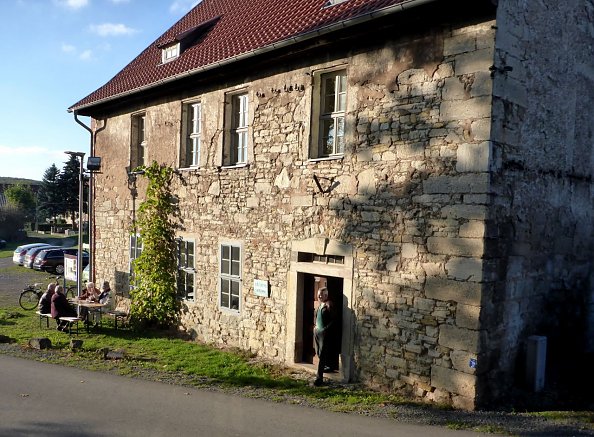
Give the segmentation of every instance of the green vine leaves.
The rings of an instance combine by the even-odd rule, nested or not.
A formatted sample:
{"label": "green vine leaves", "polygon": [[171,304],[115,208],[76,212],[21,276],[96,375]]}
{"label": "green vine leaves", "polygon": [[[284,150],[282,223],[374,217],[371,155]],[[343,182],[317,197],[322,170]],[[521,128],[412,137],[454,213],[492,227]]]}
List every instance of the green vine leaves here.
{"label": "green vine leaves", "polygon": [[140,327],[150,326],[164,328],[170,327],[175,321],[177,312],[176,285],[177,261],[176,232],[179,213],[171,188],[174,171],[171,167],[160,165],[155,161],[149,166],[144,166],[136,169],[148,179],[148,183],[145,200],[139,206],[136,225],[142,244],[142,252],[133,262],[133,275],[132,282],[134,286],[130,293],[131,300],[130,319],[133,326]]}

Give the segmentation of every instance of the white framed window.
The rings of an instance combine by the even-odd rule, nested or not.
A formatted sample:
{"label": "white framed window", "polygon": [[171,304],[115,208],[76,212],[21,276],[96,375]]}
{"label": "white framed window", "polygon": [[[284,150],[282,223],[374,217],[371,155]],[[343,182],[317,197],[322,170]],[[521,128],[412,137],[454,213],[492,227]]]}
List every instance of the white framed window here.
{"label": "white framed window", "polygon": [[130,234],[129,255],[129,278],[130,288],[133,289],[134,277],[134,266],[133,262],[141,255],[143,248],[143,243],[140,234]]}
{"label": "white framed window", "polygon": [[180,155],[180,168],[199,167],[200,163],[201,155],[202,116],[202,107],[201,102],[192,102],[184,105],[183,110],[182,147]]}
{"label": "white framed window", "polygon": [[345,129],[347,94],[347,82],[346,69],[315,75],[314,102],[312,126],[312,137],[311,158],[323,158],[343,155],[345,150]]}
{"label": "white framed window", "polygon": [[221,308],[239,312],[240,308],[240,304],[242,275],[241,246],[237,244],[225,243],[220,245],[220,281],[219,304]]}
{"label": "white framed window", "polygon": [[162,48],[162,63],[166,63],[171,61],[179,57],[180,53],[180,44],[181,43],[177,42]]}
{"label": "white framed window", "polygon": [[136,114],[132,116],[132,132],[130,169],[132,170],[139,166],[145,165],[147,143],[146,138],[145,126],[146,122],[146,114]]}
{"label": "white framed window", "polygon": [[178,240],[178,258],[177,285],[177,293],[180,298],[192,301],[194,301],[195,258],[194,249],[195,251],[195,245],[193,240]]}
{"label": "white framed window", "polygon": [[247,163],[248,159],[249,127],[248,116],[249,106],[248,93],[240,93],[238,94],[231,94],[227,96],[226,103],[227,113],[225,117],[228,128],[226,132],[223,157],[223,165],[228,166],[238,165]]}

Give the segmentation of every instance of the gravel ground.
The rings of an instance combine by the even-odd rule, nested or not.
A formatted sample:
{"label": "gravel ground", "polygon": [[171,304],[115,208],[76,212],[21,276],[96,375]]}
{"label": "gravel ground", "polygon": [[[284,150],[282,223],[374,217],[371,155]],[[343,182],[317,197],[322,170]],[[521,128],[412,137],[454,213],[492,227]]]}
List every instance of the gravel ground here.
{"label": "gravel ground", "polygon": [[[586,428],[581,422],[559,422],[540,417],[529,416],[525,414],[499,411],[488,411],[468,412],[439,409],[429,406],[411,405],[396,405],[388,404],[370,407],[365,411],[348,412],[343,414],[362,414],[370,416],[389,418],[399,422],[430,425],[463,427],[467,429],[475,429],[483,432],[489,431],[506,435],[531,436],[594,436],[594,423]],[[142,367],[136,367],[134,377],[175,385],[199,387],[205,390],[225,392],[239,396],[257,398],[271,401],[301,405],[305,408],[321,408],[339,410],[336,406],[325,404],[323,400],[318,401],[297,396],[290,396],[271,389],[248,387],[225,387],[199,377],[171,372],[162,372]],[[0,263],[0,307],[18,305],[18,296],[24,285],[33,282],[48,282],[48,275],[23,268],[14,268],[10,258],[1,258]],[[67,352],[57,350],[39,351],[13,344],[0,344],[0,353],[31,359],[58,362]],[[311,373],[290,370],[292,378],[311,380]],[[329,387],[336,386],[356,389],[357,385],[345,385],[335,382],[330,382]],[[117,373],[116,367],[112,372]],[[89,368],[93,367],[89,361]]]}

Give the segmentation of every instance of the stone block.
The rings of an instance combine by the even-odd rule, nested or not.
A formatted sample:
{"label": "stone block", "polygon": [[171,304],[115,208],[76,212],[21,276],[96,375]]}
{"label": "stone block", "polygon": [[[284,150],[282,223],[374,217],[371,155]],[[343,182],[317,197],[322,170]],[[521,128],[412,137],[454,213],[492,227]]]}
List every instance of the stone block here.
{"label": "stone block", "polygon": [[442,99],[445,101],[459,100],[463,100],[468,97],[465,91],[464,85],[458,77],[446,78],[442,90]]}
{"label": "stone block", "polygon": [[474,193],[488,193],[490,186],[488,173],[479,173],[477,174],[465,174],[458,176],[437,176],[429,177],[427,180],[423,181],[423,190],[424,194]]}
{"label": "stone block", "polygon": [[461,396],[452,396],[452,405],[454,408],[464,410],[471,411],[475,409],[475,404],[474,399],[473,397]]}
{"label": "stone block", "polygon": [[294,207],[309,207],[313,205],[313,196],[311,195],[295,195],[291,196],[291,205]]}
{"label": "stone block", "polygon": [[439,342],[438,340],[439,345],[455,350],[459,350],[476,353],[478,348],[479,335],[479,331],[448,325],[440,325]]}
{"label": "stone block", "polygon": [[457,153],[456,170],[459,172],[484,172],[488,171],[489,165],[490,150],[489,141],[478,144],[470,144],[466,143],[458,146]]}
{"label": "stone block", "polygon": [[71,350],[75,351],[81,348],[83,344],[83,340],[77,339],[71,339],[70,342],[70,346]]}
{"label": "stone block", "polygon": [[470,220],[460,226],[459,236],[463,238],[483,238],[485,234],[485,224],[483,221],[475,220]]}
{"label": "stone block", "polygon": [[463,396],[467,398],[474,399],[476,390],[476,376],[467,374],[440,366],[433,365],[431,368],[431,385],[437,388],[445,390],[451,393]]}
{"label": "stone block", "polygon": [[373,169],[369,169],[371,170],[366,170],[362,172],[358,175],[358,194],[367,196],[376,194],[376,183],[377,181]]}
{"label": "stone block", "polygon": [[445,264],[446,272],[450,278],[461,281],[468,281],[479,282],[483,280],[483,263],[481,259],[473,258],[459,258],[452,258]]}
{"label": "stone block", "polygon": [[409,259],[416,258],[418,255],[417,247],[415,244],[411,243],[403,243],[401,247],[401,257],[404,258]]}
{"label": "stone block", "polygon": [[425,288],[425,294],[427,298],[445,301],[452,301],[465,304],[480,305],[481,301],[481,287],[480,283],[456,281],[439,277],[427,277]]}
{"label": "stone block", "polygon": [[470,138],[474,141],[490,141],[491,125],[491,118],[484,118],[472,121],[471,126]]}
{"label": "stone block", "polygon": [[471,329],[479,329],[479,320],[481,308],[480,306],[462,304],[458,303],[456,311],[456,325],[459,327]]}
{"label": "stone block", "polygon": [[40,350],[45,349],[50,349],[52,346],[51,340],[48,338],[33,338],[29,340],[29,346],[34,349]]}
{"label": "stone block", "polygon": [[473,51],[476,49],[476,45],[475,38],[471,35],[465,34],[461,34],[448,38],[444,39],[444,56],[449,56]]}
{"label": "stone block", "polygon": [[452,351],[450,354],[450,359],[455,370],[474,375],[476,372],[476,368],[471,366],[471,360],[476,360],[477,356],[476,354],[464,351]]}
{"label": "stone block", "polygon": [[482,239],[474,238],[437,237],[429,237],[427,240],[427,248],[430,253],[460,256],[481,257],[484,252],[484,245]]}
{"label": "stone block", "polygon": [[487,48],[457,55],[454,59],[454,70],[456,75],[461,75],[480,72],[488,71],[489,67],[494,64],[494,49],[490,47]]}
{"label": "stone block", "polygon": [[440,117],[441,121],[457,121],[469,119],[480,119],[490,117],[491,113],[491,96],[484,96],[482,97],[477,97],[464,100],[457,100],[451,101],[447,100],[442,102],[440,106]]}

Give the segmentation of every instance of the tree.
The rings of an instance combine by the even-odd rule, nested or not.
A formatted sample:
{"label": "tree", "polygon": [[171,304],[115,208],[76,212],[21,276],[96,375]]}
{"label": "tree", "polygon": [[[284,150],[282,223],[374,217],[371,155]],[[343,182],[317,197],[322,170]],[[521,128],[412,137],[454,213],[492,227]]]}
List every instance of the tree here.
{"label": "tree", "polygon": [[170,187],[173,171],[170,167],[160,165],[154,161],[149,167],[140,167],[144,171],[144,175],[148,180],[146,199],[139,205],[137,227],[143,242],[143,250],[140,256],[133,262],[134,280],[134,289],[130,291],[131,303],[130,314],[131,322],[137,326],[144,326],[149,325],[164,327],[171,326],[175,320],[177,311],[176,284],[177,263],[175,233],[177,227],[174,221],[179,214]]}
{"label": "tree", "polygon": [[6,189],[4,193],[8,203],[17,208],[22,210],[29,215],[33,213],[35,209],[36,200],[35,195],[31,189],[31,187],[20,184],[16,184]]}
{"label": "tree", "polygon": [[59,182],[59,176],[60,172],[54,163],[44,171],[44,173],[41,186],[38,195],[38,209],[39,213],[38,220],[48,218],[52,219],[61,213],[61,206],[63,202],[63,197]]}
{"label": "tree", "polygon": [[62,200],[59,211],[63,214],[70,215],[73,224],[75,223],[78,210],[80,163],[79,159],[75,156],[71,155],[69,159],[65,164],[58,178],[58,184]]}

